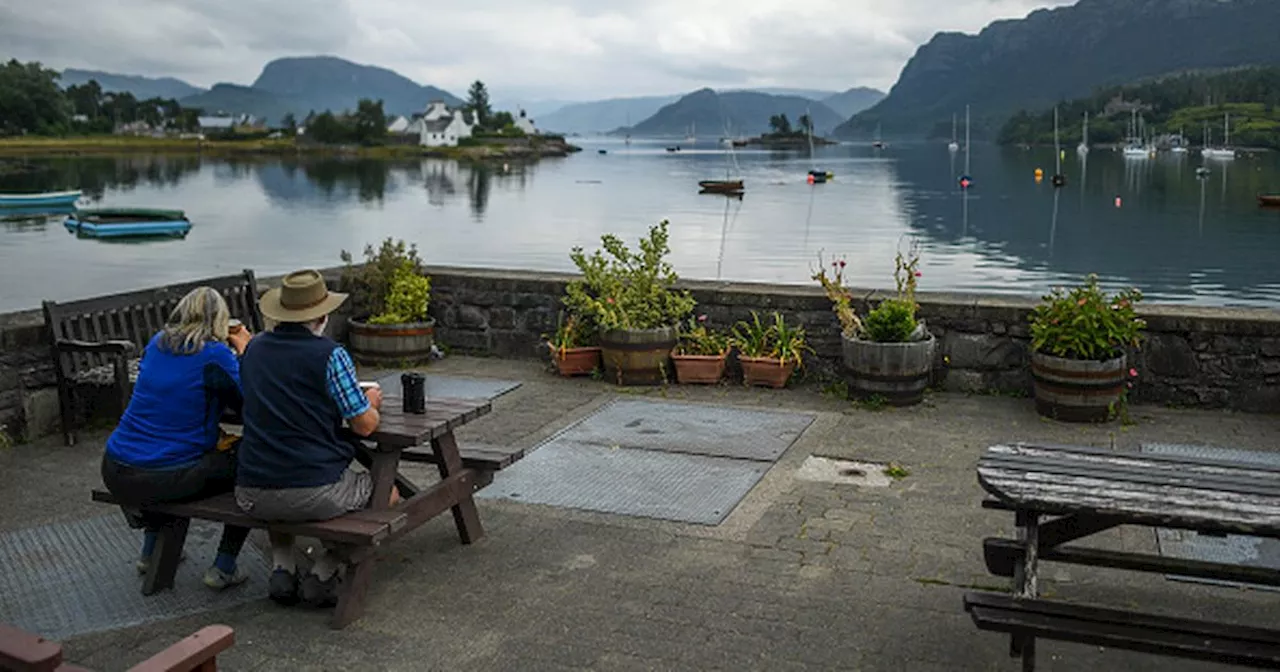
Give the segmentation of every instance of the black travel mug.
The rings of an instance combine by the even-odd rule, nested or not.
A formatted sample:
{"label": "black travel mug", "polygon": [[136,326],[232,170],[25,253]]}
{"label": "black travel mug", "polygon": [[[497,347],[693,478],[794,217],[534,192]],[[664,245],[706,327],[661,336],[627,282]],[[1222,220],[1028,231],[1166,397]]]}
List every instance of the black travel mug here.
{"label": "black travel mug", "polygon": [[425,414],[425,378],[423,374],[415,372],[408,372],[401,375],[403,406],[404,413]]}

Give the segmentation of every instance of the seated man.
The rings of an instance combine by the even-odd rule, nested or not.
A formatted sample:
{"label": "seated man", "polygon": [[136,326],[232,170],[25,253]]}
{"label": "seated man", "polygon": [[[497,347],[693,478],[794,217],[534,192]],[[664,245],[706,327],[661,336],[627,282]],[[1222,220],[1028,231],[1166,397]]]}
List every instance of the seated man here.
{"label": "seated man", "polygon": [[[351,357],[341,345],[323,335],[330,315],[348,296],[329,292],[319,272],[308,270],[288,274],[280,287],[269,290],[260,301],[261,314],[279,323],[274,330],[257,335],[248,345],[240,365],[243,394],[244,435],[240,445],[235,500],[247,514],[264,521],[298,522],[330,519],[369,506],[373,488],[370,474],[350,469],[356,447],[344,437],[343,420],[359,436],[368,436],[378,427],[381,392],[375,388],[361,392]],[[273,571],[268,588],[273,601],[291,605],[300,598],[312,606],[331,606],[336,602],[338,560],[322,551],[309,574],[300,581],[296,575],[292,536],[272,533]],[[392,504],[399,499],[393,488]]]}

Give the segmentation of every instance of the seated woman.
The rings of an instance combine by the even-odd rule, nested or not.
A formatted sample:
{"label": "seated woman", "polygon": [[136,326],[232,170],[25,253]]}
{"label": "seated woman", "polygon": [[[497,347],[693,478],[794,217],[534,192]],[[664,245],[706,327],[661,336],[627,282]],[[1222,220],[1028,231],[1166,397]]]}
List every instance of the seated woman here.
{"label": "seated woman", "polygon": [[[228,441],[221,441],[220,418],[226,408],[239,412],[242,405],[238,358],[251,338],[243,327],[229,334],[230,313],[223,297],[210,287],[198,287],[182,298],[168,319],[167,325],[150,340],[141,358],[137,382],[126,411],[107,442],[101,470],[105,486],[126,508],[198,499],[233,490],[236,467],[235,451]],[[219,590],[245,582],[249,575],[237,569],[237,558],[250,529],[225,525],[216,558],[202,579],[206,586]],[[138,571],[145,574],[164,518],[144,515],[141,521],[145,534]]]}

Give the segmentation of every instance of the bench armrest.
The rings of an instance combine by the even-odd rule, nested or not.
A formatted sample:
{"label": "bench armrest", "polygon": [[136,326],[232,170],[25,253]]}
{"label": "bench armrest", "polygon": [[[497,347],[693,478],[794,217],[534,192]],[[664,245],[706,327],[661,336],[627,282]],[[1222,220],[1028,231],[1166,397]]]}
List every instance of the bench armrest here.
{"label": "bench armrest", "polygon": [[92,342],[68,339],[58,339],[55,343],[57,349],[61,352],[75,352],[92,353],[115,354],[128,356],[136,353],[136,347],[131,341],[117,340],[111,340],[100,342]]}
{"label": "bench armrest", "polygon": [[210,625],[174,644],[159,653],[131,668],[129,672],[186,672],[198,669],[206,662],[215,659],[217,655],[230,648],[234,643],[234,631],[226,625]]}

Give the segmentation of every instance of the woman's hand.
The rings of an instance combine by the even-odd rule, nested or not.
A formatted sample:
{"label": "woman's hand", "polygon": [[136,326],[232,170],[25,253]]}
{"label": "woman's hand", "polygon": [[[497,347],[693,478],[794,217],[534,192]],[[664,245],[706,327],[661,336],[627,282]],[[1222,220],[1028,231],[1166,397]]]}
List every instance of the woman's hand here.
{"label": "woman's hand", "polygon": [[234,349],[238,355],[243,355],[246,348],[250,340],[251,335],[247,328],[242,327],[228,334],[228,343]]}

